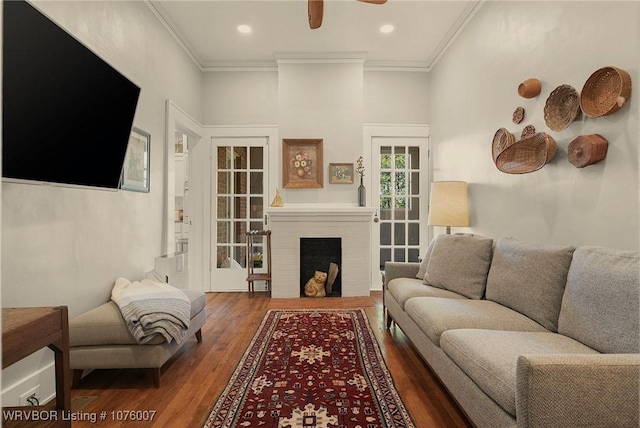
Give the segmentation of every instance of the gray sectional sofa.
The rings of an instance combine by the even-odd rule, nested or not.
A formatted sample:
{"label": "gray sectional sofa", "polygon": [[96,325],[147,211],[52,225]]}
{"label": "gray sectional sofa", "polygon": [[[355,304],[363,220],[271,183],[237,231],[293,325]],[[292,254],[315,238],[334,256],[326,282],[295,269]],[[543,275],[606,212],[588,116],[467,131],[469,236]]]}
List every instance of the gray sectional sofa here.
{"label": "gray sectional sofa", "polygon": [[407,335],[423,358],[476,426],[481,427],[638,427],[640,400],[640,310],[639,253],[595,247],[554,246],[524,242],[510,238],[494,240],[466,235],[442,235],[431,242],[422,263],[387,263],[385,267],[384,303],[390,329],[393,322]]}

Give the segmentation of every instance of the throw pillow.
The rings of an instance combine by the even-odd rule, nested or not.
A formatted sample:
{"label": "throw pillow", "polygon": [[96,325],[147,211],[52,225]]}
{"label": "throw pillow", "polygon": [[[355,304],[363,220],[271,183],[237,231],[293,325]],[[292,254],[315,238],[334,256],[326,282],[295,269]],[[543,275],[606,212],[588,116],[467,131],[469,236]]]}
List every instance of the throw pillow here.
{"label": "throw pillow", "polygon": [[425,273],[426,275],[426,271],[430,258],[436,239],[433,239],[429,244],[427,250],[423,259],[420,264],[418,272],[416,275],[417,280],[418,279],[424,279]]}
{"label": "throw pillow", "polygon": [[481,299],[484,295],[488,273],[491,261],[493,243],[492,239],[474,237],[467,235],[441,235],[437,239],[432,252],[425,276],[425,281],[433,286],[449,290],[473,299]]}
{"label": "throw pillow", "polygon": [[497,241],[488,277],[486,291],[486,298],[515,310],[527,316],[553,332],[557,332],[560,309],[568,272],[575,247],[569,246],[558,246],[523,242],[512,238],[504,238]]}

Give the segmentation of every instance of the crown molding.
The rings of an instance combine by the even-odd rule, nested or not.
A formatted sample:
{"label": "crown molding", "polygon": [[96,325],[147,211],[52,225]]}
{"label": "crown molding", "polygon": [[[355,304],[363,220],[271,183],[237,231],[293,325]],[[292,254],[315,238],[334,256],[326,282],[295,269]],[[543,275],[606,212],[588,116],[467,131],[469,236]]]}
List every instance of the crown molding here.
{"label": "crown molding", "polygon": [[367,53],[365,52],[275,52],[274,56],[278,64],[304,64],[327,63],[349,63],[364,64]]}

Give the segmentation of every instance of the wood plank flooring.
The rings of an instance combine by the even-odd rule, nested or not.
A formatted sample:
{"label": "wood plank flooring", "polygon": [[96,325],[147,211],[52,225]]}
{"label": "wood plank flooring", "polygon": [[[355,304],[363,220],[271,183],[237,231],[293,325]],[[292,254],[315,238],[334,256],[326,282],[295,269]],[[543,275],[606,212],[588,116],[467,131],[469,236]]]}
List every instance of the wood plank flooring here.
{"label": "wood plank flooring", "polygon": [[[225,387],[236,366],[268,309],[364,307],[379,343],[396,386],[417,428],[446,427],[468,427],[472,426],[415,351],[400,329],[385,330],[381,292],[373,292],[371,298],[271,299],[264,293],[207,293],[208,320],[202,330],[203,342],[198,345],[193,338],[164,366],[160,389],[154,389],[150,373],[140,370],[97,370],[90,373],[81,381],[79,389],[72,390],[72,399],[74,403],[88,402],[81,411],[89,415],[95,414],[98,421],[72,421],[73,428],[93,427],[100,425],[107,427],[202,427],[213,405]],[[126,416],[151,417],[150,421],[123,421]]]}

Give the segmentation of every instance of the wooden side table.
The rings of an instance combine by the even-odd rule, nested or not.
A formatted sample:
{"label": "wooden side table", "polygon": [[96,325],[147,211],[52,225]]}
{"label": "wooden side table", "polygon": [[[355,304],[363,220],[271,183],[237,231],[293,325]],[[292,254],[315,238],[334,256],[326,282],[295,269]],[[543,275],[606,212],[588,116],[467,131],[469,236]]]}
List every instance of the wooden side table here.
{"label": "wooden side table", "polygon": [[[267,292],[271,292],[271,230],[253,230],[248,232],[247,233],[247,268],[248,274],[247,279],[248,285],[248,291],[253,294],[254,291],[254,281],[265,281],[267,285]],[[253,258],[254,237],[266,237],[266,242],[262,242],[265,247],[265,251],[262,257],[262,264],[264,268],[266,257],[266,272],[255,272],[255,264]]]}
{"label": "wooden side table", "polygon": [[[2,308],[2,365],[3,369],[45,347],[51,348],[55,355],[56,409],[59,414],[63,412],[68,415],[71,409],[70,387],[68,310],[66,306],[55,307]],[[57,426],[71,426],[71,422],[60,416]]]}

